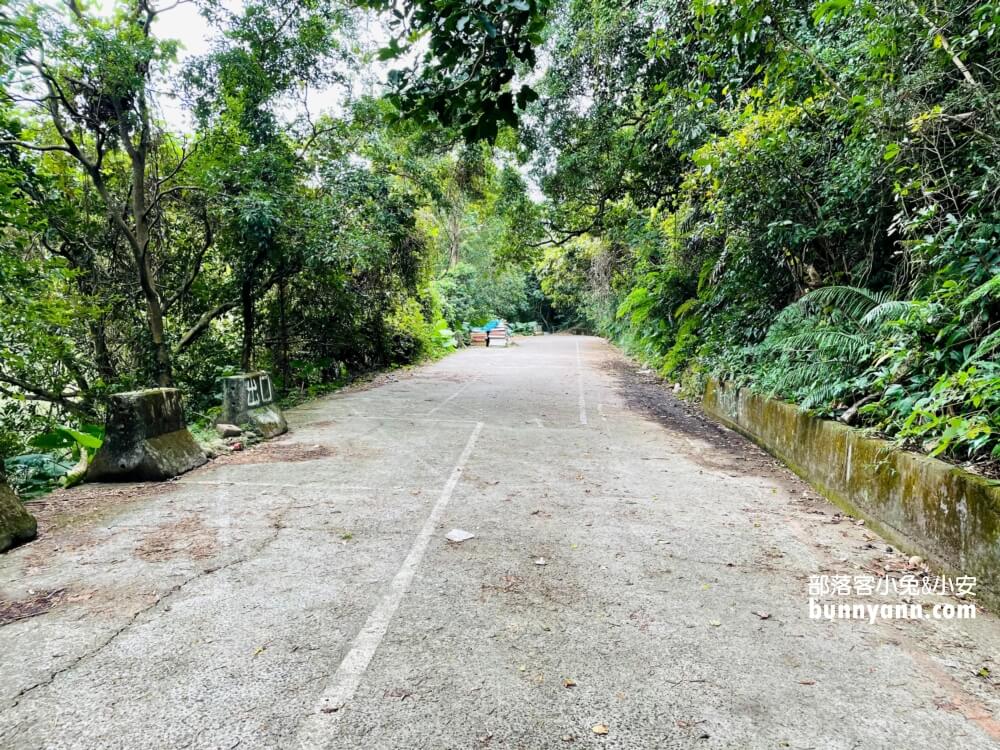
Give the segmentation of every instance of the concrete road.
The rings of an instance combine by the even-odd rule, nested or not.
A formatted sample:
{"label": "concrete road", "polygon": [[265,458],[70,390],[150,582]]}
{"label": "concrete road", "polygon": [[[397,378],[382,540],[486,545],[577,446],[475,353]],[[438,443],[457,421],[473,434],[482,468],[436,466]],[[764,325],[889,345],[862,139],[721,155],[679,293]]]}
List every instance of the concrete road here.
{"label": "concrete road", "polygon": [[[503,350],[468,349],[433,365],[383,379],[376,387],[336,395],[292,411],[289,436],[225,458],[165,486],[90,486],[57,495],[39,508],[44,536],[0,558],[0,745],[7,750],[38,748],[701,748],[993,748],[1000,744],[1000,625],[984,612],[971,621],[815,621],[807,616],[808,577],[905,567],[907,561],[814,494],[749,443],[698,418],[597,338],[546,336]],[[444,538],[455,527],[476,536],[458,544]]]}

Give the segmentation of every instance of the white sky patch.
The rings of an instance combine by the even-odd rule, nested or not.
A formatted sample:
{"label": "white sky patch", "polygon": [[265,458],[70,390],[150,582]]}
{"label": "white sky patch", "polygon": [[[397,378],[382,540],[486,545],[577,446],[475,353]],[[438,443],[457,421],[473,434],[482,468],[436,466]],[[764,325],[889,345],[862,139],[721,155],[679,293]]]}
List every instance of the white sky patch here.
{"label": "white sky patch", "polygon": [[[426,50],[426,40],[420,39],[401,59],[384,62],[376,60],[374,53],[380,48],[388,45],[391,35],[386,20],[372,13],[358,15],[355,41],[369,53],[370,61],[350,70],[340,71],[347,74],[348,84],[295,92],[283,98],[275,107],[279,117],[286,124],[306,118],[314,120],[321,115],[343,116],[350,101],[362,96],[378,96],[385,91],[388,73],[392,68],[412,66]],[[196,124],[188,106],[176,96],[171,84],[186,61],[210,52],[218,40],[219,32],[202,17],[197,2],[184,2],[159,14],[154,21],[153,34],[161,40],[177,40],[181,46],[176,64],[157,85],[159,89],[155,100],[159,116],[170,130],[181,135],[194,133]],[[543,48],[538,48],[538,65],[529,74],[515,81],[515,93],[524,82],[536,88],[550,63],[549,52]],[[530,162],[516,166],[527,185],[529,197],[536,202],[545,201]],[[92,7],[94,12],[104,17],[110,17],[118,0],[97,0]],[[244,6],[242,0],[225,0],[223,4],[228,11],[237,12]],[[165,7],[172,0],[161,0]]]}
{"label": "white sky patch", "polygon": [[[348,86],[334,85],[319,89],[310,89],[284,98],[275,109],[284,123],[292,122],[307,115],[314,119],[320,114],[342,115],[349,101],[364,95],[377,96],[382,92],[389,70],[400,63],[385,63],[375,60],[354,70],[340,71],[348,76]],[[196,3],[188,2],[164,11],[154,20],[153,33],[160,40],[177,40],[181,46],[175,70],[168,71],[166,78],[170,81],[186,61],[210,52],[220,33],[203,18]],[[169,90],[160,90],[157,99],[160,116],[171,130],[181,133],[192,133],[196,128],[190,109]],[[374,14],[366,13],[358,17],[358,32],[353,40],[365,51],[372,52],[389,43],[389,32],[380,18]],[[95,12],[104,17],[111,17],[117,0],[99,0],[94,6]],[[244,6],[242,0],[227,0],[223,4],[228,11],[237,12]],[[162,0],[168,6],[171,0]]]}

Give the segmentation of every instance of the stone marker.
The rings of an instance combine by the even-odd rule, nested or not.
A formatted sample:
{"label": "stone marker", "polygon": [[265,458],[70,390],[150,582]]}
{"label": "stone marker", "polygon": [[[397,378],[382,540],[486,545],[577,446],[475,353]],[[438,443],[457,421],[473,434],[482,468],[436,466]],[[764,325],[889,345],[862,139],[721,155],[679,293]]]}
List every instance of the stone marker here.
{"label": "stone marker", "polygon": [[282,434],[287,431],[287,423],[280,409],[275,403],[273,387],[269,374],[265,372],[257,372],[223,378],[223,407],[219,423],[243,426],[248,425],[266,439]]}
{"label": "stone marker", "polygon": [[88,481],[162,480],[181,474],[205,463],[207,458],[187,428],[184,419],[180,391],[172,388],[159,388],[115,394],[109,400],[105,439],[88,471]]}
{"label": "stone marker", "polygon": [[37,536],[37,523],[33,516],[28,512],[0,474],[0,553],[19,544],[30,541]]}

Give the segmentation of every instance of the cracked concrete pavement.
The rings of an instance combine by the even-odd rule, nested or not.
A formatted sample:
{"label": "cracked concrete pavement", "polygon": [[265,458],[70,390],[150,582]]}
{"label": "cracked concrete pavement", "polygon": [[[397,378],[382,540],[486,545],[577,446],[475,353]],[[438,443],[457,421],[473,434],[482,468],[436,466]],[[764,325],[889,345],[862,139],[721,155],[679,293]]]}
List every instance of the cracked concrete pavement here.
{"label": "cracked concrete pavement", "polygon": [[[289,436],[211,464],[166,485],[122,488],[102,484],[59,493],[47,504],[41,539],[0,558],[0,748],[95,748],[991,748],[1000,745],[1000,623],[987,612],[970,621],[815,622],[807,617],[808,576],[860,572],[898,556],[870,531],[852,523],[753,445],[695,415],[597,338],[550,336],[524,339],[511,349],[474,349],[291,410]],[[452,527],[476,534],[458,545],[444,539]]]}

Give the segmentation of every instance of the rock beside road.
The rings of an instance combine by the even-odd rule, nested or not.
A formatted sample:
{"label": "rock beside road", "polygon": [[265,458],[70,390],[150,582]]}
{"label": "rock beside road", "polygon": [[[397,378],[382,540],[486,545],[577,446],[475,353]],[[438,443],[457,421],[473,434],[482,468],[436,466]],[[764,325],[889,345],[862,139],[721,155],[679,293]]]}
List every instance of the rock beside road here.
{"label": "rock beside road", "polygon": [[4,481],[0,478],[0,552],[35,538],[37,534],[37,524],[35,518],[28,512],[15,494]]}
{"label": "rock beside road", "polygon": [[216,424],[216,430],[220,437],[224,438],[237,437],[242,435],[242,429],[238,426],[232,424],[222,423]]}

